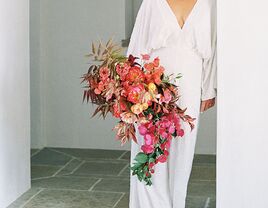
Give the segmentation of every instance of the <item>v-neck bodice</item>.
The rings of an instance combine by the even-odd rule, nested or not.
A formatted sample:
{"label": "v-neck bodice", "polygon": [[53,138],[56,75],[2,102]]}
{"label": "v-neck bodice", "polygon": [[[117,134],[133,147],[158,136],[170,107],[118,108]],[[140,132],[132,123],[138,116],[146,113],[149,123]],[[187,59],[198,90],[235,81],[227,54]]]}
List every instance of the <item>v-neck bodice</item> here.
{"label": "v-neck bodice", "polygon": [[199,5],[200,4],[202,0],[196,0],[196,1],[188,15],[184,22],[183,26],[180,25],[178,21],[177,17],[174,12],[170,5],[169,4],[167,0],[161,0],[163,3],[164,8],[166,11],[171,20],[169,21],[172,21],[174,25],[176,25],[179,31],[182,31],[186,29],[191,22],[191,21],[194,17],[196,12],[197,12]]}
{"label": "v-neck bodice", "polygon": [[168,12],[170,12],[170,13],[172,17],[173,18],[174,18],[176,24],[180,30],[182,30],[186,27],[188,23],[191,19],[194,14],[196,9],[197,9],[198,5],[201,0],[196,0],[196,1],[190,10],[187,16],[184,21],[184,24],[182,26],[180,25],[177,17],[175,13],[171,7],[167,0],[163,0],[166,5]]}
{"label": "v-neck bodice", "polygon": [[144,0],[138,14],[136,21],[139,25],[139,29],[134,28],[133,33],[140,37],[139,41],[130,45],[130,46],[144,53],[149,53],[153,50],[161,49],[162,48],[175,47],[179,50],[187,49],[187,51],[191,51],[201,59],[208,58],[211,54],[211,31],[215,29],[210,27],[213,21],[212,19],[211,6],[215,0],[197,0],[194,6],[188,16],[182,29],[180,27],[176,17],[167,0]]}

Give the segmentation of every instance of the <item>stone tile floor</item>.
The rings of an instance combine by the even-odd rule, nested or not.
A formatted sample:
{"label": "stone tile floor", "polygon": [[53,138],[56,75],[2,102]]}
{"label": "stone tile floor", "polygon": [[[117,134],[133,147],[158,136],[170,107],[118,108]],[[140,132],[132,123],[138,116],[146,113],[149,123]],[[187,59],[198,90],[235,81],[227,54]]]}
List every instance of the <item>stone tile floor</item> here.
{"label": "stone tile floor", "polygon": [[[70,149],[61,148],[45,148],[41,150],[32,149],[31,153],[32,169],[32,188],[15,202],[8,207],[10,208],[128,208],[129,178],[129,159],[130,155],[129,151],[109,150]],[[215,183],[216,173],[216,160],[215,156],[205,155],[195,155],[191,177],[188,188],[187,204],[187,208],[215,208],[216,201],[215,197],[216,187]]]}

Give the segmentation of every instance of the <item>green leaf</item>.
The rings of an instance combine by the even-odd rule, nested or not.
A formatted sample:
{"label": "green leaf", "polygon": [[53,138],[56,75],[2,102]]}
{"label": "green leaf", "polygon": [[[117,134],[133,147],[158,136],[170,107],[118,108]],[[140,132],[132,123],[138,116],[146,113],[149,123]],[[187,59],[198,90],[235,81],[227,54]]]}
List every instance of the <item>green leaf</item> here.
{"label": "green leaf", "polygon": [[153,158],[149,158],[149,163],[154,163],[155,161],[155,159]]}
{"label": "green leaf", "polygon": [[137,154],[134,160],[140,163],[146,163],[148,160],[148,156],[145,154],[141,152]]}

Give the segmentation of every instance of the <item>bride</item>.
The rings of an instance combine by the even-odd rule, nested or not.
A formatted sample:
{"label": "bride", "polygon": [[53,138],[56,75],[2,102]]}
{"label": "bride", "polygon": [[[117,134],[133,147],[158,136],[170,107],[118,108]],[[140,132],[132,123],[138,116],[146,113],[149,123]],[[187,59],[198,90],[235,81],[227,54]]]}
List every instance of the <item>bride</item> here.
{"label": "bride", "polygon": [[[182,77],[178,84],[181,96],[178,104],[183,108],[187,106],[187,113],[196,119],[196,127],[192,132],[187,124],[184,126],[185,132],[185,137],[178,139],[173,139],[171,145],[169,158],[167,162],[159,164],[155,167],[155,173],[152,179],[153,185],[147,186],[138,180],[136,176],[131,176],[130,197],[129,208],[185,208],[185,203],[188,183],[192,167],[200,112],[203,112],[215,105],[216,89],[216,4],[215,0],[143,0],[142,4],[139,10],[131,37],[127,55],[131,54],[140,57],[141,54],[149,54],[152,58],[158,56],[161,61],[161,65],[164,66],[167,74],[176,74],[181,73]],[[131,165],[133,162],[134,158],[140,149],[143,139],[137,132],[138,145],[132,141],[131,148]]]}

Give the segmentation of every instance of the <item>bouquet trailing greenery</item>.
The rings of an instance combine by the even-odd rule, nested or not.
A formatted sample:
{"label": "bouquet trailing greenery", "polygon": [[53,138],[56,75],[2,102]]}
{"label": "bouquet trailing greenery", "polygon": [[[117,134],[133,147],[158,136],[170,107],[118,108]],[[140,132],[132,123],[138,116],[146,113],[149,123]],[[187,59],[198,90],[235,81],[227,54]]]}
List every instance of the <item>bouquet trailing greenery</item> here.
{"label": "bouquet trailing greenery", "polygon": [[[144,139],[140,145],[142,150],[135,156],[135,161],[131,168],[132,174],[137,176],[140,181],[144,181],[148,185],[152,185],[152,176],[154,172],[155,165],[166,162],[168,157],[171,140],[175,138],[183,137],[184,133],[181,123],[186,121],[193,130],[195,119],[190,116],[185,114],[186,109],[182,109],[176,104],[180,96],[177,86],[173,83],[182,76],[166,75],[164,67],[160,65],[160,59],[157,57],[151,60],[150,56],[146,54],[141,54],[141,57],[135,57],[131,55],[127,58],[121,54],[121,49],[110,40],[105,44],[99,43],[98,46],[92,42],[92,53],[87,55],[98,63],[90,65],[88,72],[82,76],[82,83],[86,83],[83,98],[84,101],[91,102],[97,106],[93,116],[100,114],[104,119],[109,112],[120,120],[114,129],[117,133],[117,137],[123,144],[130,140],[137,142],[137,133]],[[141,59],[141,65],[136,61]]]}

